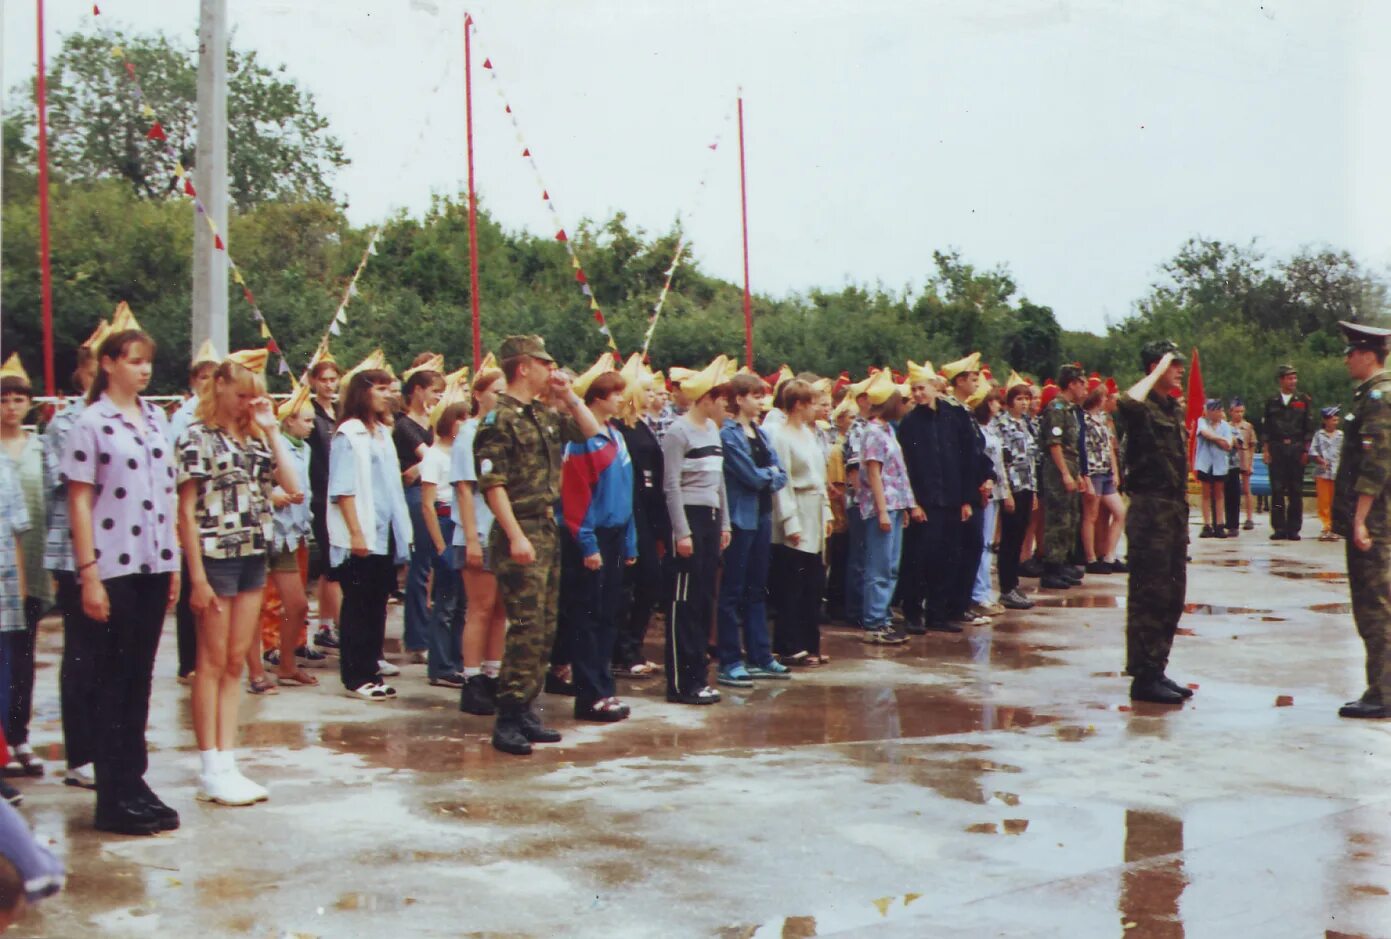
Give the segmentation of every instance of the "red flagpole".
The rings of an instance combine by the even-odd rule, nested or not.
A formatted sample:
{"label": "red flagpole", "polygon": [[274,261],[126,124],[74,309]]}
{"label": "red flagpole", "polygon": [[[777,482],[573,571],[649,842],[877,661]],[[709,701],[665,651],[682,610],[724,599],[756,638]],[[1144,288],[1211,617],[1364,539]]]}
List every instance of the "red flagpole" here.
{"label": "red flagpole", "polygon": [[741,94],[738,99],[739,150],[740,160],[741,202],[744,278],[744,308],[746,359],[746,366],[752,370],[754,361],[753,346],[753,329],[749,266],[748,219],[743,110],[743,102]]}
{"label": "red flagpole", "polygon": [[470,31],[472,19],[466,12],[464,34],[466,103],[467,165],[468,181],[468,219],[470,274],[470,299],[472,319],[473,366],[475,374],[482,360],[481,345],[479,281],[479,261],[477,239],[477,222],[474,162],[473,125],[471,80],[471,42]]}
{"label": "red flagpole", "polygon": [[47,395],[52,396],[55,392],[52,287],[50,252],[49,178],[46,118],[47,102],[44,32],[44,0],[37,0],[37,68],[36,95],[37,101],[38,185],[40,239],[41,300],[42,310],[45,388]]}

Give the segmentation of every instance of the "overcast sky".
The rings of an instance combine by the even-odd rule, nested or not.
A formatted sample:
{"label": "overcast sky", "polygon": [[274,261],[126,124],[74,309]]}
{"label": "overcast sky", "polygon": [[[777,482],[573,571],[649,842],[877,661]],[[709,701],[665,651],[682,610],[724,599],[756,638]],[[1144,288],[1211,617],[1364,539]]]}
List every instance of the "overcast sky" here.
{"label": "overcast sky", "polygon": [[[919,287],[930,271],[932,250],[954,246],[979,267],[1007,264],[1029,299],[1052,306],[1065,327],[1098,331],[1125,314],[1184,239],[1195,235],[1258,244],[1279,256],[1306,244],[1344,246],[1377,270],[1391,264],[1391,135],[1386,118],[1391,65],[1378,38],[1391,35],[1391,4],[1382,2],[1027,0],[856,0],[847,3],[776,0],[508,0],[467,5],[475,17],[475,116],[479,193],[505,226],[550,234],[553,227],[494,88],[478,64],[490,57],[566,226],[621,210],[650,232],[665,231],[681,212],[705,270],[738,281],[741,271],[735,94],[745,91],[753,289],[775,295],[850,282]],[[465,179],[461,0],[230,0],[236,44],[287,70],[315,96],[354,163],[334,180],[355,224],[371,223],[400,208],[419,212],[434,192],[455,192]],[[196,0],[99,0],[106,25],[196,37]],[[34,4],[9,0],[4,13],[4,85],[11,87],[34,68]],[[50,57],[64,32],[93,29],[90,0],[47,0]]]}

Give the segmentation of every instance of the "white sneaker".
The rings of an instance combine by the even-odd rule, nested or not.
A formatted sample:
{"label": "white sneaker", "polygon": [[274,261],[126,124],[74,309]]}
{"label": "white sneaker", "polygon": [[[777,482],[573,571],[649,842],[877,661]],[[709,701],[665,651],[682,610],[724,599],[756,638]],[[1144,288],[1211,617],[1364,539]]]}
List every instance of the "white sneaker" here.
{"label": "white sneaker", "polygon": [[269,799],[269,793],[266,788],[244,776],[237,767],[235,767],[231,770],[231,774],[236,777],[243,786],[247,792],[251,794],[255,802],[266,801]]}
{"label": "white sneaker", "polygon": [[250,805],[257,801],[256,794],[250,787],[250,781],[232,772],[223,771],[211,774],[200,774],[196,798],[200,801],[210,802],[231,806]]}
{"label": "white sneaker", "polygon": [[385,677],[398,676],[401,672],[400,668],[389,662],[381,658],[378,662],[378,668],[379,674]]}
{"label": "white sneaker", "polygon": [[91,764],[82,764],[84,765],[68,768],[64,778],[64,784],[70,786],[93,790],[97,787],[94,772]]}

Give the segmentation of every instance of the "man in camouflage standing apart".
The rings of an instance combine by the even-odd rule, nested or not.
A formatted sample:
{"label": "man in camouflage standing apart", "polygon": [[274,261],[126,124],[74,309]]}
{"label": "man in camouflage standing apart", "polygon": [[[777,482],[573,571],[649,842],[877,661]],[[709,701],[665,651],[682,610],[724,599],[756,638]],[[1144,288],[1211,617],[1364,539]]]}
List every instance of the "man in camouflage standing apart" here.
{"label": "man in camouflage standing apart", "polygon": [[1308,460],[1308,450],[1316,425],[1312,400],[1308,394],[1297,391],[1298,372],[1293,365],[1280,365],[1276,374],[1281,390],[1266,401],[1261,432],[1264,439],[1263,458],[1268,468],[1271,487],[1271,540],[1299,540],[1302,523],[1302,489],[1305,466]]}
{"label": "man in camouflage standing apart", "polygon": [[1126,523],[1129,568],[1127,606],[1127,673],[1132,676],[1130,699],[1176,705],[1194,693],[1166,676],[1168,657],[1185,602],[1188,535],[1188,507],[1186,493],[1188,466],[1184,407],[1172,393],[1180,388],[1185,371],[1175,343],[1160,340],[1143,346],[1141,360],[1146,376],[1119,398],[1115,415],[1118,425],[1122,428],[1130,503]]}
{"label": "man in camouflage standing apart", "polygon": [[1354,620],[1366,648],[1366,689],[1359,699],[1345,704],[1338,713],[1347,718],[1385,718],[1391,715],[1391,660],[1386,652],[1391,635],[1391,499],[1387,498],[1391,480],[1391,374],[1386,370],[1389,330],[1339,322],[1348,342],[1345,352],[1348,375],[1357,382],[1352,413],[1345,417],[1344,439],[1335,485],[1333,529],[1346,539],[1346,556]]}
{"label": "man in camouflage standing apart", "polygon": [[1043,551],[1044,571],[1039,586],[1048,589],[1065,589],[1082,583],[1082,569],[1066,564],[1078,537],[1081,518],[1081,492],[1089,490],[1090,480],[1080,471],[1081,437],[1081,413],[1077,405],[1086,394],[1086,381],[1082,369],[1075,365],[1064,365],[1058,374],[1060,393],[1041,415],[1040,447],[1044,452],[1042,486],[1044,509]]}
{"label": "man in camouflage standing apart", "polygon": [[[497,716],[492,742],[496,749],[521,756],[531,753],[531,743],[560,741],[560,734],[543,726],[531,706],[541,687],[556,629],[560,571],[560,545],[554,507],[559,499],[563,445],[567,442],[584,440],[601,432],[601,427],[564,377],[554,372],[555,364],[539,336],[512,336],[504,340],[498,352],[508,387],[477,431],[474,447],[479,487],[496,519],[488,550],[509,621],[497,693]],[[552,402],[569,413],[567,418],[535,401],[549,384]]]}

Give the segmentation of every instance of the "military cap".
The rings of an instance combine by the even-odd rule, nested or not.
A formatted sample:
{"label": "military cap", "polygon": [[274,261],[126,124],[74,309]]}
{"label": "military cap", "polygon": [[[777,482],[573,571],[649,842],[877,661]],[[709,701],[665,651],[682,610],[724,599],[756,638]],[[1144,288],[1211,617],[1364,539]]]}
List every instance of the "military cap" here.
{"label": "military cap", "polygon": [[1086,378],[1085,374],[1080,366],[1073,364],[1062,366],[1059,372],[1057,384],[1060,388],[1065,388],[1074,381],[1081,381],[1085,382]]}
{"label": "military cap", "polygon": [[1338,417],[1340,408],[1336,406],[1329,406],[1320,409],[1320,412],[1323,418]]}
{"label": "military cap", "polygon": [[1347,341],[1347,345],[1344,350],[1344,354],[1356,350],[1385,351],[1388,347],[1388,337],[1391,337],[1391,330],[1342,321],[1338,324]]}
{"label": "military cap", "polygon": [[545,347],[543,338],[535,335],[528,336],[510,336],[503,340],[499,349],[499,359],[505,360],[524,355],[551,363],[555,361]]}
{"label": "military cap", "polygon": [[1293,374],[1297,374],[1297,369],[1295,366],[1288,364],[1282,364],[1276,368],[1276,377],[1279,379]]}
{"label": "military cap", "polygon": [[1176,343],[1171,340],[1155,340],[1143,345],[1141,352],[1141,364],[1143,370],[1148,371],[1151,365],[1158,362],[1167,354],[1171,353],[1177,357],[1180,351]]}

